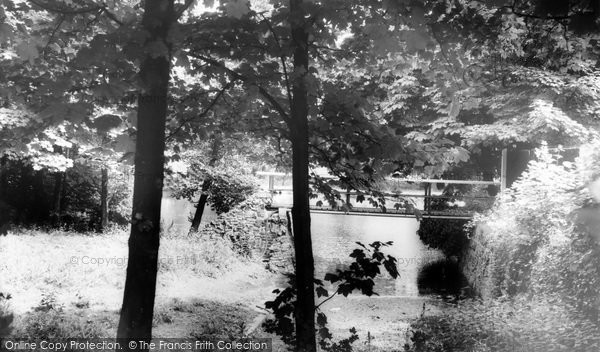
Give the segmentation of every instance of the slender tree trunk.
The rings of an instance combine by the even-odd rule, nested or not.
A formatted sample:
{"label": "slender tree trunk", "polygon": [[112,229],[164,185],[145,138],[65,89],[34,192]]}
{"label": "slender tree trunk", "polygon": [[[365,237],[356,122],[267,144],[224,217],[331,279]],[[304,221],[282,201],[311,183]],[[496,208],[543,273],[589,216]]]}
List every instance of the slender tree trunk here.
{"label": "slender tree trunk", "polygon": [[165,127],[170,66],[170,45],[167,40],[167,34],[174,19],[173,0],[146,0],[144,4],[143,27],[148,34],[146,45],[152,43],[154,48],[162,46],[156,44],[161,42],[167,52],[148,52],[142,63],[140,71],[141,92],[138,96],[138,113],[132,222],[129,243],[129,255],[123,302],[117,334],[118,339],[122,340],[125,350],[148,351],[147,346],[129,345],[130,341],[144,341],[149,342],[151,338],[153,311],[155,297],[158,260],[161,203],[163,183],[165,136]]}
{"label": "slender tree trunk", "polygon": [[55,184],[54,182],[53,203],[53,225],[60,228],[61,222],[61,204],[63,192],[65,173],[63,172],[57,172],[54,174]]}
{"label": "slender tree trunk", "polygon": [[106,167],[102,167],[101,172],[101,190],[100,194],[101,198],[101,222],[100,227],[103,232],[108,226],[108,171]]}
{"label": "slender tree trunk", "polygon": [[10,208],[6,202],[8,190],[7,160],[6,156],[2,156],[0,159],[0,236],[6,234],[8,230],[11,219],[11,213]]}
{"label": "slender tree trunk", "polygon": [[43,224],[47,224],[50,215],[48,209],[54,204],[49,204],[50,202],[47,195],[45,191],[45,179],[46,173],[44,169],[37,171],[33,170],[32,178],[33,176],[33,190],[34,194],[33,197],[34,207],[33,214],[34,222],[41,225]]}
{"label": "slender tree trunk", "polygon": [[7,160],[6,156],[2,156],[0,159],[0,201],[5,200],[8,189],[8,175]]}
{"label": "slender tree trunk", "polygon": [[190,234],[191,233],[197,232],[201,223],[202,216],[204,211],[208,196],[205,192],[205,188],[207,188],[208,180],[204,180],[202,188],[202,192],[196,207],[190,230]]}
{"label": "slender tree trunk", "polygon": [[[206,179],[202,183],[201,193],[192,222],[189,233],[197,232],[201,223],[202,216],[207,202],[208,196],[208,190],[210,186],[210,180]],[[208,164],[210,167],[214,167],[215,164],[218,159],[220,151],[222,144],[222,140],[220,135],[214,135],[213,138],[213,142],[211,148],[211,158]]]}
{"label": "slender tree trunk", "polygon": [[290,21],[294,56],[293,60],[295,77],[292,82],[292,93],[290,127],[293,157],[292,161],[293,191],[293,203],[292,212],[294,244],[296,263],[297,300],[295,309],[296,351],[301,352],[316,352],[315,327],[314,266],[310,227],[311,223],[309,207],[309,149],[308,126],[308,95],[306,83],[306,77],[309,65],[308,46],[308,37],[302,4],[302,0],[290,0]]}

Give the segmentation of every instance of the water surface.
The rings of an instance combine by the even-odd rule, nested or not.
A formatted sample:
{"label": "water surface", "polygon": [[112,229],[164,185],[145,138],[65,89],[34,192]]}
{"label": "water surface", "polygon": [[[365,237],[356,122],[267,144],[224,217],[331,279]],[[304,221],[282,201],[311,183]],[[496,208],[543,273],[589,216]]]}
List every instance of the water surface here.
{"label": "water surface", "polygon": [[381,295],[402,296],[418,296],[417,279],[418,270],[424,263],[433,261],[443,257],[437,250],[428,249],[421,241],[416,233],[418,226],[418,221],[413,218],[356,215],[346,214],[326,214],[312,212],[311,217],[311,226],[313,241],[313,250],[315,258],[316,276],[321,279],[326,272],[332,272],[346,264],[351,263],[353,259],[348,256],[354,248],[360,248],[355,242],[360,242],[366,245],[375,241],[385,242],[394,241],[393,246],[385,247],[382,251],[395,257],[398,261],[398,266],[401,277],[394,281],[387,273],[376,281],[375,291]]}

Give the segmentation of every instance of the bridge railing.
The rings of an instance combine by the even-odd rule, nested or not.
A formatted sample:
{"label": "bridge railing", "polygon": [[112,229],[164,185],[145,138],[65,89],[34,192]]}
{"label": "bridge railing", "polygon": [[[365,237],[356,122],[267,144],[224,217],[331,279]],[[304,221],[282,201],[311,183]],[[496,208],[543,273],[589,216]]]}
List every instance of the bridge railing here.
{"label": "bridge railing", "polygon": [[[464,180],[428,179],[406,178],[389,178],[399,184],[413,185],[402,192],[396,193],[381,193],[385,200],[385,205],[378,207],[373,206],[366,200],[358,202],[357,197],[362,196],[368,199],[368,195],[360,192],[336,189],[343,200],[332,206],[322,196],[312,200],[310,209],[320,211],[338,211],[378,215],[413,216],[417,213],[421,216],[426,217],[457,218],[470,218],[475,213],[490,208],[501,185],[501,181]],[[293,189],[288,186],[276,186],[275,178],[290,177],[286,174],[263,172],[258,175],[269,176],[267,190],[271,195],[273,208],[288,208],[292,206],[291,194]],[[461,195],[443,195],[441,190],[450,185],[468,185],[475,186],[473,194]],[[438,206],[444,201],[450,203],[443,207]],[[414,185],[419,185],[420,190],[416,189]],[[439,210],[435,208],[444,208]]]}

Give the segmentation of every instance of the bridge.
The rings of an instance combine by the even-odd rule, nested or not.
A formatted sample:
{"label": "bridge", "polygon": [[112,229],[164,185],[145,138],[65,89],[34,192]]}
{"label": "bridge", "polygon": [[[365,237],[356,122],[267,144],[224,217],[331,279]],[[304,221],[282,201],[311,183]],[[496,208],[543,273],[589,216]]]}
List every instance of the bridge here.
{"label": "bridge", "polygon": [[[501,188],[501,181],[459,180],[431,179],[404,179],[390,179],[391,182],[406,185],[400,193],[383,193],[386,208],[371,206],[367,200],[359,202],[357,198],[361,196],[368,198],[367,194],[360,192],[336,189],[343,200],[333,206],[320,196],[312,200],[310,206],[311,212],[326,213],[343,213],[357,215],[408,217],[470,219],[477,210],[490,207],[496,197],[492,195],[470,195],[454,196],[442,195],[442,190],[449,185],[470,185],[482,188],[490,186]],[[267,190],[271,197],[271,209],[288,209],[292,207],[292,188],[286,185],[285,181],[291,179],[291,175],[277,172],[258,172],[257,175],[268,177],[268,186]],[[436,210],[432,205],[436,201],[440,202],[445,200],[454,204],[450,209]],[[477,203],[475,210],[472,203]]]}
{"label": "bridge", "polygon": [[[355,191],[336,189],[342,200],[331,206],[321,195],[311,201],[310,212],[378,216],[456,219],[471,219],[476,212],[480,212],[490,208],[494,202],[496,193],[501,192],[515,180],[525,168],[530,158],[529,151],[518,150],[512,151],[503,149],[500,168],[500,179],[491,181],[483,180],[463,180],[412,178],[388,178],[389,182],[396,183],[400,192],[384,194],[385,208],[370,205],[368,201],[359,202],[359,197],[369,198],[367,194]],[[268,183],[263,188],[271,196],[271,209],[290,209],[292,205],[291,175],[280,172],[257,172],[257,175],[265,177]],[[466,195],[443,195],[442,190],[449,186],[466,186],[470,186],[473,191]],[[445,201],[449,206],[443,207],[438,206]],[[509,163],[511,167],[507,173]],[[323,178],[332,178],[330,175]]]}

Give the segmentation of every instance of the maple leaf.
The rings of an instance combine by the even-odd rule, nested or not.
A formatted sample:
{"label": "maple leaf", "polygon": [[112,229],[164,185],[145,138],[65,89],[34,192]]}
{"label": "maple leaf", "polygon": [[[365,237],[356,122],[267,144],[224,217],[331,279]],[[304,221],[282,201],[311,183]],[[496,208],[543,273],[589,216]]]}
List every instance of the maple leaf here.
{"label": "maple leaf", "polygon": [[425,31],[419,30],[409,31],[406,35],[406,42],[408,52],[413,52],[425,49],[430,40],[428,36]]}
{"label": "maple leaf", "polygon": [[24,61],[28,61],[32,66],[34,63],[35,59],[39,57],[39,52],[35,44],[31,42],[22,42],[17,45],[16,50],[17,55]]}
{"label": "maple leaf", "polygon": [[14,35],[13,30],[11,26],[5,23],[1,23],[3,24],[0,24],[0,43],[8,42],[10,40],[14,38]]}
{"label": "maple leaf", "polygon": [[223,2],[222,7],[227,16],[233,17],[239,19],[243,17],[246,14],[250,12],[249,1],[247,0],[230,0]]}
{"label": "maple leaf", "polygon": [[461,105],[459,99],[457,95],[454,95],[450,105],[449,112],[449,116],[452,118],[456,118],[460,112]]}

